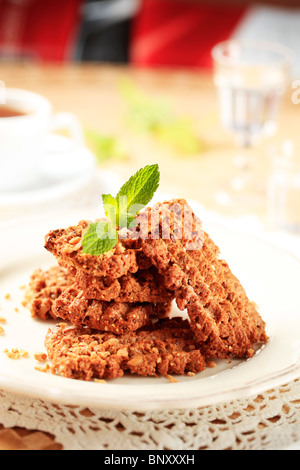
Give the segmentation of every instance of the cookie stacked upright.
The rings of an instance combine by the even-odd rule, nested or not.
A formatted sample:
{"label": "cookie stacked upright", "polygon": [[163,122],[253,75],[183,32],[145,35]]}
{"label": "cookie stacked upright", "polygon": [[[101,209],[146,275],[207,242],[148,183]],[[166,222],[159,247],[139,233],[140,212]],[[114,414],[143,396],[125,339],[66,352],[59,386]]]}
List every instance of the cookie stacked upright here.
{"label": "cookie stacked upright", "polygon": [[[25,299],[33,315],[42,318],[52,317],[65,320],[72,324],[69,328],[59,325],[48,331],[45,344],[55,371],[65,376],[89,380],[93,378],[115,378],[127,371],[141,375],[197,373],[204,369],[207,358],[249,357],[253,355],[255,343],[266,341],[265,324],[237,278],[232,274],[227,263],[220,259],[218,248],[206,233],[199,229],[199,221],[184,199],[159,204],[140,212],[137,218],[137,229],[127,232],[112,249],[98,256],[82,252],[82,237],[90,223],[82,220],[78,225],[49,232],[45,240],[45,246],[57,259],[58,265],[47,271],[37,270],[32,277]],[[180,310],[187,312],[188,320],[168,318],[173,300]]]}

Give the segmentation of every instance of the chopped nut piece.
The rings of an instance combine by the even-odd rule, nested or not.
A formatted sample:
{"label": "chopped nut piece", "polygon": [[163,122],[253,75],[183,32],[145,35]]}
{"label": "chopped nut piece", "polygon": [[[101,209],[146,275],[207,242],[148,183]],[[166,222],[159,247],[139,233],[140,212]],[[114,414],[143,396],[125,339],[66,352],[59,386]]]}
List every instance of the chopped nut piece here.
{"label": "chopped nut piece", "polygon": [[39,352],[34,354],[34,359],[40,362],[44,362],[47,358],[47,354],[43,352]]}
{"label": "chopped nut piece", "polygon": [[20,350],[20,356],[23,357],[28,357],[29,353],[28,355],[28,351],[21,349]]}
{"label": "chopped nut piece", "polygon": [[249,348],[247,351],[247,357],[249,358],[253,356],[255,352],[256,351],[252,348]]}
{"label": "chopped nut piece", "polygon": [[210,361],[207,363],[207,367],[212,368],[216,367],[216,363],[214,361]]}
{"label": "chopped nut piece", "polygon": [[50,367],[49,364],[47,364],[43,367],[35,366],[34,369],[41,372],[46,372],[50,371]]}
{"label": "chopped nut piece", "polygon": [[174,377],[170,375],[166,375],[166,377],[169,381],[171,383],[177,383],[178,381],[178,380],[174,378]]}
{"label": "chopped nut piece", "polygon": [[20,350],[17,348],[13,348],[10,350],[9,351],[6,347],[3,352],[7,355],[8,358],[13,359],[19,359],[22,357],[28,357],[28,351],[21,349]]}
{"label": "chopped nut piece", "polygon": [[13,359],[19,359],[20,357],[20,353],[18,349],[16,348],[12,348],[11,350],[5,349],[4,351],[6,354],[8,358]]}

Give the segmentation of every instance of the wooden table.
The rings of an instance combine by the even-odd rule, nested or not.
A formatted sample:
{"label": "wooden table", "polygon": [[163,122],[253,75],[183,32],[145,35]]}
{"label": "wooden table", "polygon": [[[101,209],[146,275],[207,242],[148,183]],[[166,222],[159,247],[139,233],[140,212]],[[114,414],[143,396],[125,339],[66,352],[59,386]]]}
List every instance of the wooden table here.
{"label": "wooden table", "polygon": [[[210,209],[220,210],[230,215],[235,215],[234,207],[220,208],[215,199],[215,191],[225,179],[232,177],[232,160],[236,153],[232,135],[224,130],[219,121],[217,98],[211,74],[197,71],[193,72],[180,70],[166,71],[134,70],[125,67],[111,66],[69,64],[60,66],[52,65],[12,64],[0,63],[0,79],[4,81],[7,87],[17,87],[31,90],[46,96],[53,104],[54,112],[67,111],[75,113],[84,127],[93,129],[102,134],[118,135],[129,148],[130,159],[122,161],[111,160],[102,165],[112,169],[125,178],[132,174],[135,170],[149,163],[159,162],[161,173],[161,191],[183,197],[196,199]],[[169,102],[175,113],[182,115],[187,114],[193,118],[205,149],[198,155],[190,157],[175,154],[148,136],[138,136],[127,129],[124,125],[124,104],[118,91],[120,80],[125,77],[129,77],[146,92],[157,98],[161,97]],[[4,429],[0,427],[0,449],[45,448],[60,449],[60,444],[55,442],[52,437],[43,433],[21,429]],[[279,131],[272,141],[289,137],[300,142],[299,121],[300,105],[292,104],[291,95],[294,90],[290,87],[283,101]],[[267,153],[270,139],[253,150],[255,168],[261,178],[265,178],[268,171],[268,160]],[[256,208],[256,214],[264,219],[266,215],[266,207],[262,205]]]}
{"label": "wooden table", "polygon": [[[221,210],[215,199],[216,188],[232,177],[233,159],[238,153],[232,134],[222,128],[219,117],[217,97],[211,74],[207,72],[133,70],[129,68],[74,64],[61,66],[49,65],[42,66],[34,65],[14,65],[1,63],[0,68],[0,79],[4,80],[7,87],[19,87],[32,90],[46,96],[53,104],[54,111],[69,111],[76,114],[84,127],[94,129],[100,133],[117,135],[129,147],[130,157],[129,161],[110,161],[105,164],[125,177],[132,174],[134,170],[148,163],[155,162],[159,163],[162,177],[161,188],[166,193],[174,193],[197,199],[209,208]],[[194,119],[197,131],[203,143],[204,151],[193,157],[178,155],[159,144],[153,138],[140,137],[130,132],[124,125],[124,103],[119,92],[119,85],[124,77],[129,77],[144,91],[152,96],[166,100],[177,115],[187,115]],[[294,90],[290,87],[283,101],[279,124],[279,130],[272,139],[267,139],[253,150],[253,164],[260,177],[265,177],[268,173],[268,149],[271,142],[290,137],[299,142],[299,115],[300,105],[292,104],[291,95]],[[255,207],[256,212],[265,217],[265,207]],[[233,207],[221,209],[231,215],[235,212]]]}

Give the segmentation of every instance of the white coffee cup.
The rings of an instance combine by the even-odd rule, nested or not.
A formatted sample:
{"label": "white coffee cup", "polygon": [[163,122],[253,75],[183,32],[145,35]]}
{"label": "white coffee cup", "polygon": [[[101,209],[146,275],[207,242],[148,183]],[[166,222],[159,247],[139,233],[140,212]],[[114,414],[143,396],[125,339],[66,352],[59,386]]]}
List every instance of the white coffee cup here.
{"label": "white coffee cup", "polygon": [[38,94],[27,90],[6,88],[5,93],[5,101],[4,106],[8,107],[24,113],[24,115],[8,117],[0,117],[0,192],[9,192],[29,190],[35,185],[40,176],[40,170],[45,153],[44,143],[46,138],[54,131],[60,128],[67,129],[70,136],[70,140],[76,145],[83,145],[83,136],[80,123],[74,115],[70,113],[61,113],[53,114],[52,106],[49,100]]}

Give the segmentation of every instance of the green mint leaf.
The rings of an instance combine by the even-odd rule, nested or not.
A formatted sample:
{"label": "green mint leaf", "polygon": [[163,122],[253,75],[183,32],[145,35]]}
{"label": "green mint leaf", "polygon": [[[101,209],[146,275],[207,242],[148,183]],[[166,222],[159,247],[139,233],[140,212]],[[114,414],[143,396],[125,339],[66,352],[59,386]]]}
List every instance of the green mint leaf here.
{"label": "green mint leaf", "polygon": [[119,225],[118,221],[119,215],[119,208],[118,201],[111,195],[109,194],[105,195],[106,194],[102,195],[102,198],[105,214],[108,219],[111,223],[111,224],[115,226]]}
{"label": "green mint leaf", "polygon": [[[102,195],[103,204],[105,213],[107,218],[108,218],[110,223],[115,226],[122,227],[128,227],[134,220],[134,216],[126,212],[119,212],[119,201],[109,194],[107,195]],[[145,206],[142,206],[138,208],[140,210]]]}
{"label": "green mint leaf", "polygon": [[98,256],[110,250],[117,244],[118,240],[118,234],[114,226],[106,221],[100,221],[95,223],[91,223],[83,237],[82,242],[82,248],[83,252]]}
{"label": "green mint leaf", "polygon": [[[118,222],[120,227],[132,227],[137,225],[133,214],[121,212],[118,217]],[[143,206],[140,208],[142,209],[145,207]]]}
{"label": "green mint leaf", "polygon": [[[145,206],[150,202],[159,185],[160,175],[159,169],[157,163],[152,165],[148,165],[138,171],[122,186],[117,195],[116,198],[118,202],[119,209],[119,213],[128,214],[132,216],[136,214]],[[132,219],[132,217],[128,219]]]}
{"label": "green mint leaf", "polygon": [[148,165],[136,172],[120,189],[116,197],[114,197],[110,194],[106,194],[102,195],[102,199],[106,216],[108,221],[100,221],[89,225],[87,230],[82,239],[82,249],[84,253],[89,253],[93,255],[100,255],[111,249],[117,244],[119,237],[116,227],[131,227],[136,226],[135,215],[149,203],[158,187],[160,178],[160,172],[157,164]]}

